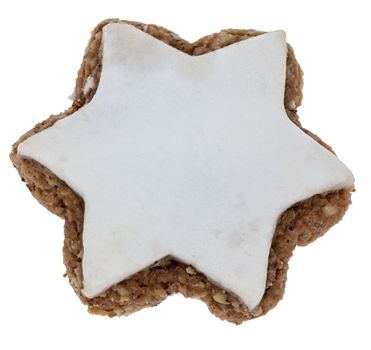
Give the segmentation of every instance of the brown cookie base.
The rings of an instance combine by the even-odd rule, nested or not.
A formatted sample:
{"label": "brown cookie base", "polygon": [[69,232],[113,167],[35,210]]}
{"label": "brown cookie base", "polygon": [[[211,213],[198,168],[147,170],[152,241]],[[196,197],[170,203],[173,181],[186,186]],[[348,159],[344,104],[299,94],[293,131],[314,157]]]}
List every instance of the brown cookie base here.
{"label": "brown cookie base", "polygon": [[[294,205],[283,213],[277,225],[270,250],[266,289],[265,293],[259,305],[253,310],[249,310],[233,293],[225,291],[209,281],[207,277],[192,267],[179,262],[170,257],[165,257],[151,266],[112,287],[97,297],[87,299],[81,292],[83,281],[81,264],[83,253],[82,237],[84,210],[84,201],[71,188],[38,162],[21,157],[17,152],[18,145],[27,138],[51,126],[58,120],[70,115],[92,99],[96,90],[100,75],[101,67],[100,51],[102,34],[102,29],[106,24],[120,21],[116,19],[102,21],[93,31],[76,81],[75,96],[72,106],[61,114],[51,116],[21,137],[13,146],[10,158],[32,194],[40,203],[55,214],[65,219],[64,261],[70,283],[79,297],[92,313],[111,316],[126,315],[146,307],[157,305],[169,295],[180,292],[187,297],[197,298],[205,302],[213,314],[222,319],[239,324],[244,321],[263,315],[273,308],[283,296],[287,274],[289,260],[296,245],[306,245],[322,235],[342,218],[350,203],[352,190],[345,189],[325,194],[319,194]],[[161,27],[134,22],[127,22],[189,55],[200,55],[263,33],[253,30],[225,30],[202,38],[192,44],[180,38],[175,34]],[[285,105],[288,116],[296,125],[325,147],[332,151],[330,147],[322,142],[317,136],[302,128],[295,111],[302,101],[302,72],[295,58],[292,48],[288,45],[287,70],[285,97]],[[84,87],[89,75],[96,83],[94,87],[84,93]]]}

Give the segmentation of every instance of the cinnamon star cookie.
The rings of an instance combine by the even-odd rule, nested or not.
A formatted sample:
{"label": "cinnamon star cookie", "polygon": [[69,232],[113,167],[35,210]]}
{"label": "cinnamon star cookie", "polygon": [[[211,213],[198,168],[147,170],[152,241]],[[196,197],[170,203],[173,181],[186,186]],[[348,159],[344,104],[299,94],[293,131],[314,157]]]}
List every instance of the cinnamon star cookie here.
{"label": "cinnamon star cookie", "polygon": [[73,104],[67,111],[49,118],[21,137],[13,147],[11,159],[34,196],[51,211],[65,219],[64,259],[70,282],[77,294],[93,313],[109,315],[127,315],[144,307],[156,305],[169,295],[178,292],[204,301],[216,316],[237,323],[264,314],[279,301],[283,294],[289,260],[296,245],[305,245],[320,236],[341,219],[349,204],[354,182],[351,172],[318,137],[301,127],[295,111],[301,102],[302,72],[282,31],[266,33],[249,30],[225,30],[191,44],[164,28],[129,21],[107,20],[98,25],[92,34],[78,76]]}

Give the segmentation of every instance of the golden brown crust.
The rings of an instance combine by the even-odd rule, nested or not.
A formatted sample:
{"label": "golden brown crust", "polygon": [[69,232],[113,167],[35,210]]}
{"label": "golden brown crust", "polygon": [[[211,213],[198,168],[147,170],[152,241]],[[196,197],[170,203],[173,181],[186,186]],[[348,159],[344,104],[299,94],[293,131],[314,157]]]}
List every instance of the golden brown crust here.
{"label": "golden brown crust", "polygon": [[[84,304],[87,304],[90,312],[109,316],[126,315],[145,307],[157,305],[169,295],[180,292],[187,297],[197,298],[205,302],[212,313],[222,319],[238,324],[246,320],[263,315],[275,306],[282,297],[284,291],[288,267],[288,262],[296,245],[306,245],[322,235],[342,218],[350,203],[351,191],[345,189],[326,194],[319,194],[294,205],[282,214],[277,225],[270,250],[266,289],[265,293],[259,305],[253,310],[248,310],[233,293],[226,292],[209,281],[206,276],[196,270],[191,266],[178,262],[171,257],[165,257],[151,266],[112,287],[100,296],[93,298],[86,298],[81,292],[83,282],[81,262],[83,252],[82,237],[84,209],[84,201],[62,181],[42,165],[33,160],[23,158],[17,154],[17,146],[27,138],[54,124],[54,122],[70,115],[92,99],[97,87],[84,93],[84,86],[89,76],[94,78],[94,82],[99,82],[101,67],[100,53],[102,29],[106,24],[120,21],[116,19],[109,19],[100,23],[92,32],[76,82],[75,96],[72,106],[61,114],[51,116],[21,137],[13,146],[10,158],[34,197],[49,210],[65,220],[64,262],[66,266],[66,273],[73,288]],[[231,29],[203,37],[192,44],[182,39],[167,29],[153,25],[147,25],[137,22],[127,22],[180,50],[191,55],[200,55],[263,33],[253,30],[241,30]],[[295,58],[292,48],[288,45],[287,70],[285,97],[285,106],[289,118],[305,132],[325,147],[332,151],[330,147],[321,141],[317,136],[301,127],[296,111],[302,100],[303,74]]]}

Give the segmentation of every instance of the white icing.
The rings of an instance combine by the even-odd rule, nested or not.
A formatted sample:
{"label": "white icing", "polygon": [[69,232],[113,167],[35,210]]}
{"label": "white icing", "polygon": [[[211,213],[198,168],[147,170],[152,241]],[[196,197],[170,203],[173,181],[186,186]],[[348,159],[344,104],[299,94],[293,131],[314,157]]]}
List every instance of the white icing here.
{"label": "white icing", "polygon": [[260,302],[265,289],[268,259],[272,236],[280,214],[291,205],[318,193],[353,186],[353,176],[341,161],[295,126],[287,117],[283,104],[287,50],[284,32],[280,31],[262,35],[201,56],[189,56],[126,24],[121,23],[104,26],[102,72],[97,92],[91,102],[73,114],[23,142],[18,148],[19,154],[39,161],[61,178],[85,200],[85,211],[83,238],[84,254],[83,258],[84,294],[91,298],[168,254],[192,265],[224,288],[235,292],[251,310]]}
{"label": "white icing", "polygon": [[95,82],[93,77],[92,76],[88,76],[86,80],[85,84],[83,88],[83,92],[85,96],[95,87]]}

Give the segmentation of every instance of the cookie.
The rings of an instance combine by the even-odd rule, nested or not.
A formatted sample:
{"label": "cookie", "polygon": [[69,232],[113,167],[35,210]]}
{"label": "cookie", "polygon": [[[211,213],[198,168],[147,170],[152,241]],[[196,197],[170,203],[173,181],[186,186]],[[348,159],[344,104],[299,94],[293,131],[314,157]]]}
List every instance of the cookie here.
{"label": "cookie", "polygon": [[94,28],[78,75],[72,107],[60,114],[51,116],[21,137],[13,146],[10,158],[34,197],[48,209],[65,220],[64,261],[70,283],[79,297],[92,313],[111,316],[127,315],[144,307],[156,305],[175,292],[202,300],[217,317],[237,324],[264,314],[274,307],[283,296],[289,260],[296,245],[306,245],[322,235],[341,219],[348,207],[354,187],[353,175],[322,140],[301,126],[296,111],[302,100],[302,72],[282,31],[266,33],[253,30],[226,30],[204,37],[192,44],[161,27],[128,21],[106,20]]}

